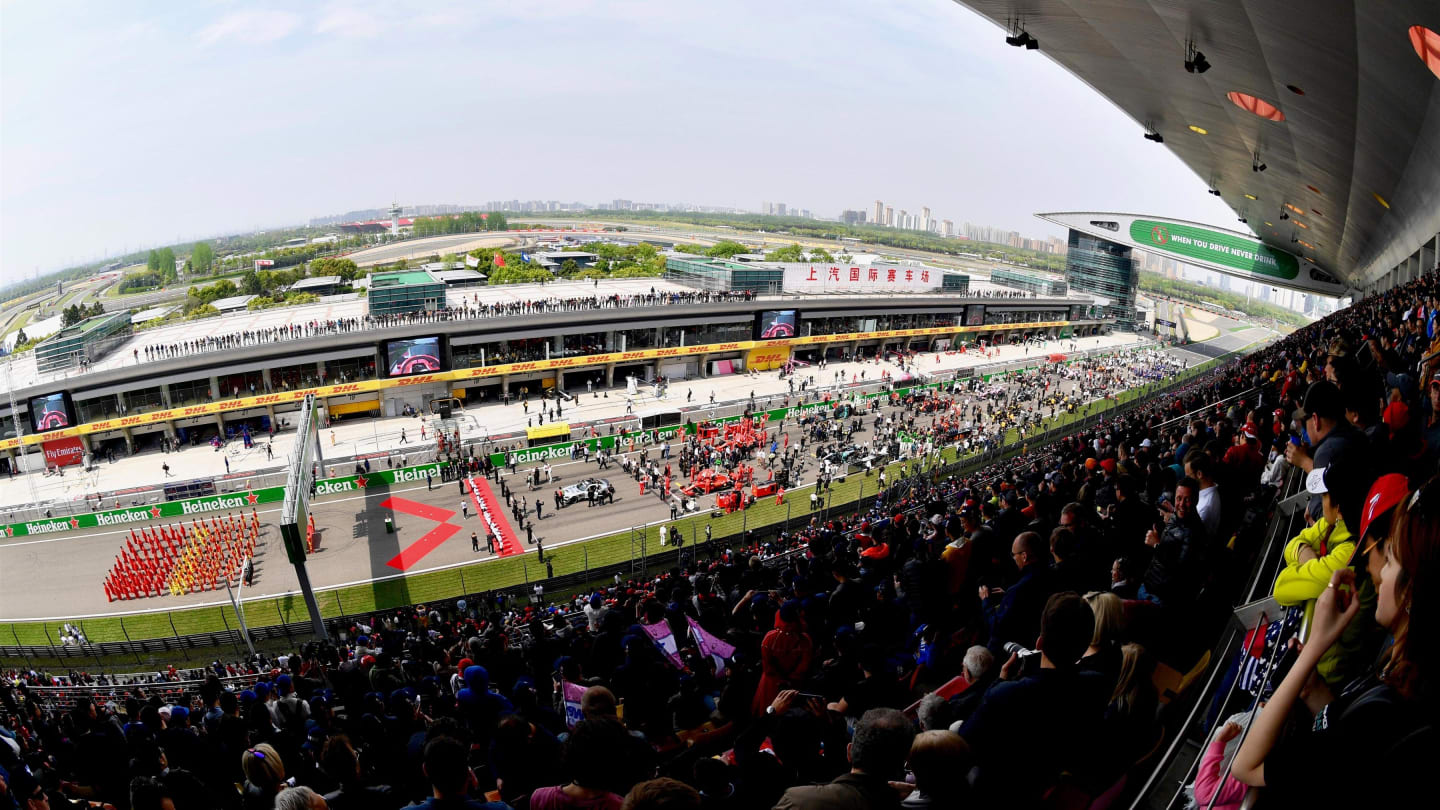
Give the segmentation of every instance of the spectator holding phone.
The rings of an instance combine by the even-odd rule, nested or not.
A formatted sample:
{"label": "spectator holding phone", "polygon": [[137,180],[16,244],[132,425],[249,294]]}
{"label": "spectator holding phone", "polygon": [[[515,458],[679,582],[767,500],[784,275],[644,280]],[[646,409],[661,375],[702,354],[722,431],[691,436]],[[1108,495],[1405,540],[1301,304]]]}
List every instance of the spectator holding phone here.
{"label": "spectator holding phone", "polygon": [[[1232,766],[1232,775],[1249,786],[1265,786],[1274,806],[1402,806],[1412,804],[1431,788],[1433,765],[1440,753],[1435,723],[1440,717],[1438,628],[1440,615],[1440,485],[1434,477],[1400,505],[1385,551],[1375,618],[1395,639],[1378,670],[1355,682],[1325,706],[1317,706],[1310,732],[1281,738],[1295,702],[1310,696],[1307,687],[1322,657],[1361,610],[1355,595],[1356,572],[1349,567],[1336,571],[1316,603],[1310,637],[1265,710],[1256,719]],[[1346,773],[1329,779],[1315,768],[1341,751],[1347,760]]]}

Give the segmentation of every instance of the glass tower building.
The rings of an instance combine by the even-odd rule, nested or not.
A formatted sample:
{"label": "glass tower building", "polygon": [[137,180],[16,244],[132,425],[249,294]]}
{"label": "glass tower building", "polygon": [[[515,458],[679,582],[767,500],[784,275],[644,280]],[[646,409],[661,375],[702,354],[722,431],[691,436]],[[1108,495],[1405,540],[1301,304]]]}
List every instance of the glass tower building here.
{"label": "glass tower building", "polygon": [[1071,290],[1089,293],[1107,299],[1105,310],[1107,316],[1114,318],[1118,327],[1133,331],[1136,320],[1136,299],[1138,280],[1138,264],[1132,256],[1132,248],[1073,230],[1069,230],[1066,274]]}

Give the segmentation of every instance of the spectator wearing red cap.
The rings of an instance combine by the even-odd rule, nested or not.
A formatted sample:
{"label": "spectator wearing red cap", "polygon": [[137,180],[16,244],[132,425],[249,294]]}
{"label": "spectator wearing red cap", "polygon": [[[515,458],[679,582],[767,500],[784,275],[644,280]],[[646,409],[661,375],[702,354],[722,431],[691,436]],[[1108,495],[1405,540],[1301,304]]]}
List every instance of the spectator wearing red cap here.
{"label": "spectator wearing red cap", "polygon": [[[1324,705],[1316,705],[1307,687],[1322,656],[1362,610],[1353,590],[1357,577],[1351,568],[1335,572],[1316,605],[1310,637],[1264,711],[1257,716],[1233,761],[1232,774],[1247,785],[1266,787],[1266,802],[1285,807],[1387,807],[1412,805],[1432,787],[1437,744],[1435,731],[1436,699],[1435,642],[1440,605],[1433,597],[1440,584],[1440,486],[1433,477],[1420,491],[1400,503],[1386,548],[1375,612],[1376,622],[1387,629],[1395,640],[1374,672]],[[1298,725],[1311,731],[1284,736],[1291,710],[1304,694],[1317,716]],[[1316,765],[1332,760],[1336,752],[1345,752],[1345,774],[1369,774],[1365,779],[1325,778]]]}
{"label": "spectator wearing red cap", "polygon": [[811,667],[814,653],[814,642],[804,630],[798,601],[791,600],[784,603],[775,614],[774,628],[767,633],[761,643],[762,676],[752,701],[752,714],[759,716],[771,704],[782,689],[798,687]]}

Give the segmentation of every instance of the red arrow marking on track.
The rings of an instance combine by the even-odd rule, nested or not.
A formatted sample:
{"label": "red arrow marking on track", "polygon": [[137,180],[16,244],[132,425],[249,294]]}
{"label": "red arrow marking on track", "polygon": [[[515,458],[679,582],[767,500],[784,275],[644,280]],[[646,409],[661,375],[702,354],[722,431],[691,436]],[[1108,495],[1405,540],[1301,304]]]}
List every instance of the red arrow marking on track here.
{"label": "red arrow marking on track", "polygon": [[458,526],[446,523],[455,513],[454,511],[421,503],[400,497],[391,497],[380,503],[381,507],[435,521],[440,523],[388,561],[387,565],[403,572],[413,566],[462,529]]}

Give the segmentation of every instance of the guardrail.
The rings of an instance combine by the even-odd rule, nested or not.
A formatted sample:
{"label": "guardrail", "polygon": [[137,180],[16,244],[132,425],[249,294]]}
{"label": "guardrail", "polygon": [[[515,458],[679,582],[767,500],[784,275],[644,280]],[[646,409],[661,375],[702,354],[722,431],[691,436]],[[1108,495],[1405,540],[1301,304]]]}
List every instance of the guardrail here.
{"label": "guardrail", "polygon": [[[964,455],[939,468],[925,471],[932,475],[970,475],[1010,456],[1044,447],[1060,439],[1109,421],[1141,404],[1193,384],[1196,379],[1222,363],[1213,359],[1162,385],[1154,384],[1126,392],[1130,398],[1097,400],[1086,407],[1088,412],[1068,415],[1065,420],[1041,432],[1011,437],[1009,431],[997,445]],[[647,544],[648,526],[634,529],[630,556],[622,562],[591,568],[587,562],[583,570],[555,577],[538,577],[531,579],[526,561],[522,581],[480,593],[465,588],[464,573],[460,568],[461,593],[448,595],[440,599],[475,598],[505,594],[512,597],[526,595],[538,581],[549,594],[620,573],[644,572],[653,566],[679,561],[689,552],[693,561],[701,548],[713,549],[754,529],[767,535],[787,530],[797,521],[808,522],[815,513],[807,509],[793,510],[793,502],[783,518],[754,528],[743,522],[740,529],[714,538],[710,543],[702,543],[692,534],[690,545],[651,554]],[[0,643],[0,658],[15,660],[95,661],[102,668],[106,657],[134,655],[137,664],[145,663],[140,653],[150,654],[152,662],[163,662],[166,654],[181,651],[232,647],[239,656],[243,641],[237,626],[231,628],[223,610],[219,611],[227,629],[219,632],[179,634],[170,611],[164,610],[174,634],[168,637],[131,639],[121,616],[119,620],[126,641],[41,646],[21,644],[16,633],[14,646]],[[284,638],[288,644],[310,637],[311,626],[308,620],[268,625],[253,623],[260,617],[248,615],[250,636],[256,643]],[[856,500],[836,505],[826,502],[820,518],[866,507],[875,495],[865,496],[863,482]],[[343,616],[325,620],[340,629],[371,614],[344,614],[337,588],[317,589],[317,595],[333,592]],[[925,459],[911,459],[895,465],[923,465]],[[797,498],[805,487],[787,493]],[[375,610],[392,609],[401,605],[389,605]],[[83,617],[71,620],[83,624]],[[257,601],[273,597],[256,597]]]}

